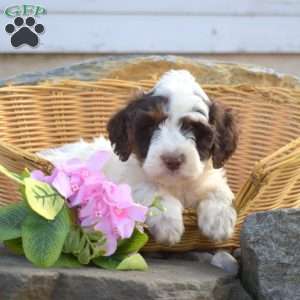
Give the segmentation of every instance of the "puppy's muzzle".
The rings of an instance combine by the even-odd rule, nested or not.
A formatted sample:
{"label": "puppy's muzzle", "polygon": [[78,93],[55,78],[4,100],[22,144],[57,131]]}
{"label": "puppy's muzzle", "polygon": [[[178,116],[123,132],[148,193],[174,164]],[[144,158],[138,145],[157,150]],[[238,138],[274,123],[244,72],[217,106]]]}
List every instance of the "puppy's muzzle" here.
{"label": "puppy's muzzle", "polygon": [[161,159],[164,164],[168,170],[169,169],[171,171],[175,171],[179,169],[182,164],[183,164],[185,160],[185,156],[183,154],[177,155],[179,154],[163,154],[165,155],[161,155]]}

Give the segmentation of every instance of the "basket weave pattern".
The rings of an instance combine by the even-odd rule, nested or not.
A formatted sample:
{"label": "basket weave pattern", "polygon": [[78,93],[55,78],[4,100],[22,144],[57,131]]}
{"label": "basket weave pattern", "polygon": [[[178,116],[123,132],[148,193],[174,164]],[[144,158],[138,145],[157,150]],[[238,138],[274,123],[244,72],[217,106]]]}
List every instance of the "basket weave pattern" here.
{"label": "basket weave pattern", "polygon": [[[209,241],[199,233],[195,212],[187,209],[184,216],[186,229],[182,242],[170,248],[150,241],[144,250],[157,250],[182,251],[199,248],[215,248],[238,247],[240,228],[246,216],[252,212],[279,208],[300,207],[300,89],[292,89],[277,87],[256,87],[248,85],[229,86],[223,85],[204,85],[204,89],[211,98],[229,105],[237,112],[241,131],[238,150],[226,165],[229,184],[236,195],[235,205],[238,212],[238,220],[234,236],[229,241],[214,243]],[[8,86],[0,88],[0,163],[13,171],[21,171],[24,167],[33,168],[41,168],[47,172],[51,171],[52,165],[33,154],[43,149],[75,141],[80,137],[90,139],[101,134],[106,135],[105,128],[110,116],[143,90],[147,90],[153,87],[154,81],[128,81],[112,79],[91,82],[77,81],[47,82],[29,86]],[[0,179],[0,206],[20,199],[15,185],[1,174]]]}

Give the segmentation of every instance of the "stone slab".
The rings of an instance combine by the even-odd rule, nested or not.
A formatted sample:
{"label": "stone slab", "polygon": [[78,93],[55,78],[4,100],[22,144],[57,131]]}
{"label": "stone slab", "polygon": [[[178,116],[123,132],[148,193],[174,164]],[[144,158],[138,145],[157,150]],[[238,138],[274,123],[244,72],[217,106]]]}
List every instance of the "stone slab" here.
{"label": "stone slab", "polygon": [[80,300],[84,299],[119,300],[150,300],[154,299],[183,300],[206,300],[210,299],[223,300],[228,299],[232,300],[251,299],[241,297],[245,292],[238,281],[232,276],[217,268],[207,264],[181,260],[152,259],[148,260],[150,268],[145,272],[125,272],[104,270],[93,267],[87,267],[76,269],[40,269],[34,267],[22,257],[12,255],[1,249],[0,254],[0,300],[7,300]]}

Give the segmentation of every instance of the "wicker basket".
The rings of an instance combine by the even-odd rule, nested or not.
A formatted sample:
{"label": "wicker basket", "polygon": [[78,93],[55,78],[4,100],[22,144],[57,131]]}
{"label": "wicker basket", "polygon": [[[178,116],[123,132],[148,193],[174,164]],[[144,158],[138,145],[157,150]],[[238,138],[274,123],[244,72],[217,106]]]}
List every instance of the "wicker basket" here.
{"label": "wicker basket", "polygon": [[[220,243],[212,243],[200,234],[196,222],[196,213],[190,210],[186,211],[184,217],[186,230],[182,242],[171,248],[150,241],[144,250],[186,251],[191,249],[224,248],[239,247],[239,234],[244,218],[252,212],[280,208],[300,207],[300,137],[300,88],[268,87],[256,87],[248,85],[229,86],[223,85],[204,85],[204,89],[209,96],[232,107],[238,112],[242,132],[238,149],[236,153],[226,166],[230,186],[236,194],[235,206],[238,212],[238,220],[234,236],[230,240]],[[128,81],[113,79],[94,81],[76,81],[46,82],[36,85],[0,87],[0,163],[14,171],[21,171],[24,167],[33,168],[41,168],[48,173],[52,169],[51,164],[36,157],[33,153],[42,149],[74,141],[81,137],[88,139],[105,133],[106,123],[112,113],[124,105],[136,93],[149,89],[154,85],[154,81]],[[0,206],[20,199],[13,182],[1,175],[0,180]]]}

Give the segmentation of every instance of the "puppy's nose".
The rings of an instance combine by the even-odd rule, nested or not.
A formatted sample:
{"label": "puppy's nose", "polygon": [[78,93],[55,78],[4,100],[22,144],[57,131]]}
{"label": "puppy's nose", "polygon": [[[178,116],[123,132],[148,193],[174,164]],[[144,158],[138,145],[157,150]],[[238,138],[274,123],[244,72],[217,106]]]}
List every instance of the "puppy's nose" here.
{"label": "puppy's nose", "polygon": [[182,154],[178,155],[170,154],[163,154],[165,155],[161,155],[161,159],[165,165],[169,170],[174,171],[178,170],[181,165],[184,161],[185,160],[185,156]]}

